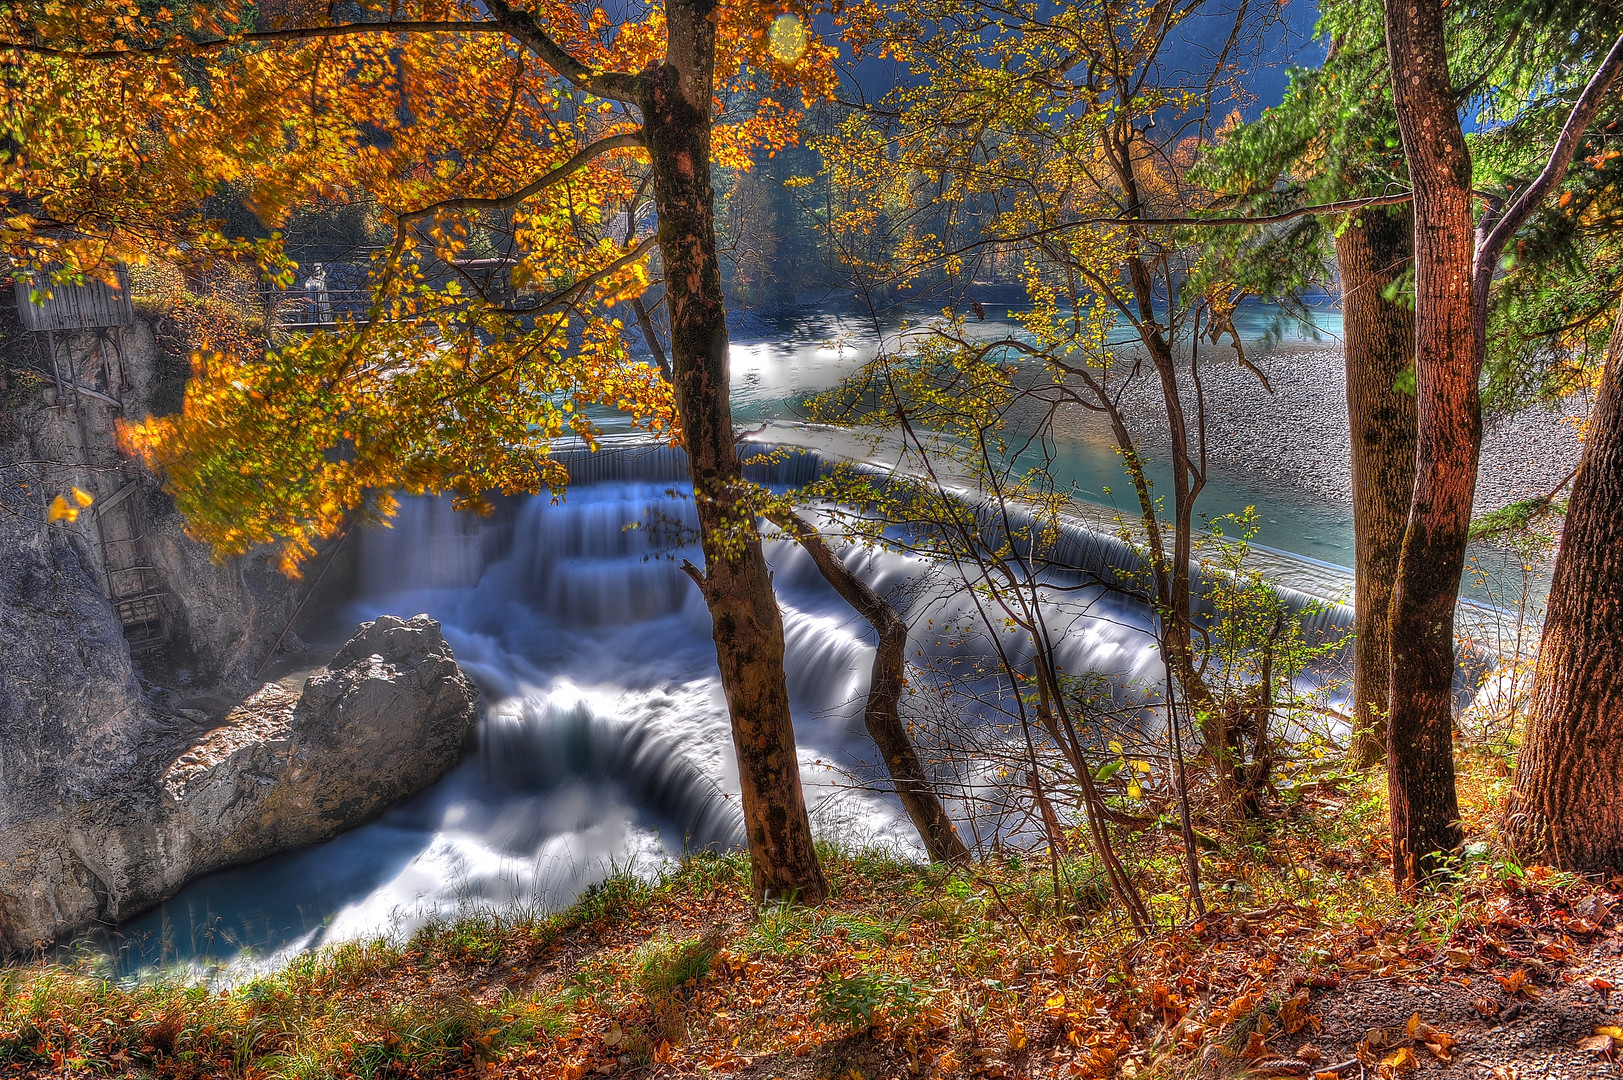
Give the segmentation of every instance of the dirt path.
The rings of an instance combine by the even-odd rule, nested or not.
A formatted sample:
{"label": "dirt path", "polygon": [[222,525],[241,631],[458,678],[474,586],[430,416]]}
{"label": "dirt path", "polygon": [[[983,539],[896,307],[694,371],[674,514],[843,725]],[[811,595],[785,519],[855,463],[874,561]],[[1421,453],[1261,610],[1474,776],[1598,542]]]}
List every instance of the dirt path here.
{"label": "dirt path", "polygon": [[[1498,1080],[1564,1080],[1623,1076],[1618,1060],[1623,1040],[1597,1036],[1598,1030],[1623,1026],[1623,992],[1610,988],[1623,986],[1623,934],[1605,898],[1585,899],[1570,906],[1548,903],[1549,894],[1530,894],[1502,907],[1499,924],[1465,931],[1417,974],[1345,982],[1311,993],[1308,1012],[1318,1020],[1291,1037],[1282,1033],[1271,1048],[1288,1057],[1256,1061],[1254,1074],[1312,1076],[1339,1066],[1339,1077],[1449,1075]],[[1445,1034],[1432,1042],[1442,1053],[1426,1045],[1428,1032]]]}

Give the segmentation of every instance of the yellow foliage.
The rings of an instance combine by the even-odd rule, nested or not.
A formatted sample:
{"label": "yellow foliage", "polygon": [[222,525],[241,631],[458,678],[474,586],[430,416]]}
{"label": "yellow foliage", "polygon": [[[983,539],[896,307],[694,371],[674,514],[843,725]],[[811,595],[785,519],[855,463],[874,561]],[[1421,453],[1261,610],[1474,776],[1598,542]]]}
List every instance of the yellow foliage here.
{"label": "yellow foliage", "polygon": [[54,523],[65,521],[70,523],[76,520],[80,510],[71,504],[63,495],[57,495],[50,504],[47,514],[47,522]]}
{"label": "yellow foliage", "polygon": [[[128,446],[163,473],[193,533],[224,555],[275,542],[290,573],[357,511],[387,517],[393,501],[374,492],[451,492],[466,509],[488,509],[487,493],[557,490],[569,477],[548,455],[549,440],[568,433],[594,442],[602,409],[627,413],[633,425],[677,441],[681,428],[664,378],[628,353],[620,307],[650,287],[649,160],[640,135],[642,98],[624,88],[666,58],[666,10],[657,1],[626,22],[587,2],[522,0],[517,14],[473,0],[362,0],[358,18],[303,0],[267,8],[241,0],[156,9],[126,0],[49,0],[0,8],[0,50],[11,73],[1,127],[23,154],[0,154],[0,185],[22,210],[0,222],[0,254],[17,266],[104,277],[118,261],[133,263],[138,301],[177,321],[194,369],[179,415],[144,419],[121,432]],[[746,0],[726,0],[709,17],[716,31],[714,163],[738,169],[796,140],[801,108],[833,95],[836,51],[798,17]],[[363,206],[389,246],[372,260],[366,310],[301,339],[267,339],[229,299],[192,295],[187,280],[229,264],[288,287],[305,274],[284,252],[280,232],[301,208]],[[255,241],[230,234],[207,216],[211,197],[249,206],[269,234]],[[78,511],[61,499],[59,521]]]}

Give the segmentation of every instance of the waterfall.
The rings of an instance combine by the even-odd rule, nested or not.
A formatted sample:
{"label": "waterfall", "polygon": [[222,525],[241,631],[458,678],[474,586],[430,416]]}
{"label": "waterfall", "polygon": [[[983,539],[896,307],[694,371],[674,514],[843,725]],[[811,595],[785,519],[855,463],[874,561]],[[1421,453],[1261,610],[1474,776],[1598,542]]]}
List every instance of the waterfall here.
{"label": "waterfall", "polygon": [[[565,498],[504,499],[486,519],[452,512],[448,499],[404,499],[392,528],[370,528],[359,539],[361,598],[343,615],[347,625],[382,613],[434,615],[483,698],[477,749],[435,787],[389,810],[381,819],[321,845],[200,879],[160,909],[121,928],[137,957],[271,956],[341,938],[412,929],[425,920],[527,904],[555,908],[616,868],[649,872],[690,850],[737,848],[744,842],[730,724],[715,659],[708,612],[681,562],[702,563],[684,458],[669,447],[624,442],[593,454],[571,448],[559,454],[577,478]],[[788,686],[808,801],[820,832],[918,854],[917,837],[892,800],[869,786],[875,755],[862,724],[874,633],[834,593],[799,546],[771,537],[764,544],[783,612]],[[1117,588],[1138,554],[1120,540],[1067,523],[1045,555],[1044,580],[1061,587],[1043,607],[1065,671],[1096,674],[1130,709],[1163,677],[1148,608]],[[839,556],[907,614],[921,687],[931,664],[982,663],[996,652],[974,598],[950,568],[927,558],[852,546]],[[813,453],[795,450],[748,469],[752,478],[782,489],[815,479],[825,464]],[[1344,607],[1313,606],[1315,632],[1332,633],[1351,622]],[[963,723],[994,722],[968,706]],[[1307,597],[1284,596],[1299,611],[1310,606]],[[990,540],[1003,525],[985,516]],[[1003,644],[1024,656],[1017,634]]]}

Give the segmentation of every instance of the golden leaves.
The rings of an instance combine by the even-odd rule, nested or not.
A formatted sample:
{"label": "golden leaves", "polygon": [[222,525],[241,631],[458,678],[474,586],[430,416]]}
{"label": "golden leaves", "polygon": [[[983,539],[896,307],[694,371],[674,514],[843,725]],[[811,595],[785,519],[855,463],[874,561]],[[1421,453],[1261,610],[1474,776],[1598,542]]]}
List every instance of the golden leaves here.
{"label": "golden leaves", "polygon": [[91,506],[94,501],[94,496],[75,485],[69,493],[56,495],[47,509],[47,522],[53,524],[60,522],[72,523],[76,521],[82,509]]}
{"label": "golden leaves", "polygon": [[1418,1063],[1412,1051],[1407,1047],[1401,1047],[1380,1061],[1378,1068],[1379,1076],[1390,1077],[1402,1072],[1410,1072],[1418,1069]]}
{"label": "golden leaves", "polygon": [[772,58],[782,64],[793,65],[805,55],[810,41],[810,33],[805,23],[799,16],[792,13],[783,13],[773,19],[768,35],[768,51]]}
{"label": "golden leaves", "polygon": [[1526,969],[1519,969],[1507,976],[1494,975],[1495,980],[1507,994],[1513,997],[1520,995],[1530,1001],[1538,1001],[1541,996],[1538,990],[1527,982],[1528,974]]}

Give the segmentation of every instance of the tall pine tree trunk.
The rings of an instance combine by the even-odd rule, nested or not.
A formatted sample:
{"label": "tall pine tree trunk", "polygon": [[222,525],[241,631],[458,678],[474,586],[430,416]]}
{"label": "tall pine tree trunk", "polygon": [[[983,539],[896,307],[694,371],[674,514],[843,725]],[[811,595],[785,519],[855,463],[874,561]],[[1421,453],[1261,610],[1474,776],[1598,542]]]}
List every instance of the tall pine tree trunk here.
{"label": "tall pine tree trunk", "polygon": [[1452,752],[1452,685],[1454,670],[1454,615],[1468,537],[1481,435],[1478,377],[1483,345],[1473,306],[1474,231],[1471,159],[1463,138],[1450,77],[1443,0],[1387,0],[1386,29],[1396,111],[1414,193],[1416,312],[1417,443],[1416,478],[1392,601],[1388,755],[1393,871],[1401,888],[1435,870],[1439,856],[1461,844]]}
{"label": "tall pine tree trunk", "polygon": [[1511,802],[1511,826],[1526,854],[1543,854],[1560,867],[1587,872],[1623,872],[1623,314],[1621,310],[1610,342],[1601,390],[1591,421],[1568,510],[1553,579],[1522,752]]}
{"label": "tall pine tree trunk", "polygon": [[666,63],[645,71],[643,110],[669,307],[673,383],[689,457],[706,567],[697,577],[710,610],[723,685],[729,704],[756,898],[817,904],[827,897],[827,885],[816,858],[801,784],[785,678],[783,627],[735,447],[730,401],[728,340],[714,226],[709,128],[716,33],[709,0],[677,0],[666,5],[669,41]]}
{"label": "tall pine tree trunk", "polygon": [[1341,284],[1345,348],[1345,378],[1350,437],[1356,573],[1354,644],[1353,738],[1348,757],[1361,768],[1385,759],[1391,658],[1389,613],[1414,482],[1416,447],[1416,403],[1413,395],[1397,388],[1398,377],[1414,363],[1415,315],[1410,305],[1385,299],[1385,290],[1406,271],[1413,258],[1414,220],[1410,207],[1366,210],[1335,238]]}

